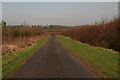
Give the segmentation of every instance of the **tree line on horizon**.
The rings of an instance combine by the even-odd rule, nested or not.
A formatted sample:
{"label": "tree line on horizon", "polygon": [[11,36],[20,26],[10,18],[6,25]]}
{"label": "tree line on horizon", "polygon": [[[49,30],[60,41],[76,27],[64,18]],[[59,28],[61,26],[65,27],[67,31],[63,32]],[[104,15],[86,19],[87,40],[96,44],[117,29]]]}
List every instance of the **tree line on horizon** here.
{"label": "tree line on horizon", "polygon": [[2,27],[2,36],[5,37],[9,37],[7,36],[11,37],[10,36],[14,38],[15,37],[23,37],[23,38],[37,35],[40,35],[46,31],[42,30],[42,28],[40,27],[34,27],[30,28],[32,27],[28,27],[20,26],[22,27],[16,26],[17,27],[9,26],[5,26],[7,27]]}

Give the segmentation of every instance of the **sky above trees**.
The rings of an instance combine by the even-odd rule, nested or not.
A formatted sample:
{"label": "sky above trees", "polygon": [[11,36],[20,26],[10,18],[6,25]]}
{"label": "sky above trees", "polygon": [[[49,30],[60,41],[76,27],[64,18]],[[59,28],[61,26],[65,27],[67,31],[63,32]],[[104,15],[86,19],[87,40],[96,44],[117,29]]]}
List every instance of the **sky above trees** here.
{"label": "sky above trees", "polygon": [[27,24],[32,24],[47,25],[51,24],[60,25],[77,25],[90,24],[94,22],[98,22],[101,21],[101,18],[106,19],[112,19],[112,18],[117,16],[118,14],[118,3],[116,2],[3,2],[2,5],[2,19],[8,23],[6,24],[13,24],[11,25],[18,24],[24,24],[24,21]]}

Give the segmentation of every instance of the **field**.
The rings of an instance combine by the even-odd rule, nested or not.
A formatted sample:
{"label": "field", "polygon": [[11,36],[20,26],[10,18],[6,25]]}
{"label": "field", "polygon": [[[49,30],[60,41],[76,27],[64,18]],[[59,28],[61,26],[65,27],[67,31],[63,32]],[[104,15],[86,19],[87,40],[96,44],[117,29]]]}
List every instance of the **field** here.
{"label": "field", "polygon": [[62,45],[73,53],[73,55],[75,55],[76,56],[88,66],[97,74],[100,74],[98,75],[104,78],[118,78],[118,52],[117,52],[107,49],[96,47],[91,46],[80,42],[78,41],[73,40],[67,37],[65,37],[58,35],[60,36],[57,36],[60,42],[61,44],[62,42]]}

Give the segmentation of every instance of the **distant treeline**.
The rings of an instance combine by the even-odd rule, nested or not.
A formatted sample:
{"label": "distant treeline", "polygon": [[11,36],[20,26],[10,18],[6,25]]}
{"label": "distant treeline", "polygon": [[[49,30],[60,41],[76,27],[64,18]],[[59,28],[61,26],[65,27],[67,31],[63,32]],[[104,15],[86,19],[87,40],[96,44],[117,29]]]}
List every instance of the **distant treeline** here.
{"label": "distant treeline", "polygon": [[119,25],[120,23],[120,19],[116,18],[113,19],[109,21],[105,20],[101,21],[103,22],[92,24],[94,25],[86,25],[78,27],[72,28],[73,29],[68,29],[62,32],[62,35],[66,36],[71,37],[71,38],[81,42],[89,44],[93,46],[95,46],[107,48],[112,49],[118,51],[120,51],[120,25]]}
{"label": "distant treeline", "polygon": [[44,31],[41,27],[32,27],[18,26],[3,26],[2,29],[2,36],[5,37],[14,37],[12,38],[17,37],[23,37],[23,38],[37,35],[40,35],[45,32]]}

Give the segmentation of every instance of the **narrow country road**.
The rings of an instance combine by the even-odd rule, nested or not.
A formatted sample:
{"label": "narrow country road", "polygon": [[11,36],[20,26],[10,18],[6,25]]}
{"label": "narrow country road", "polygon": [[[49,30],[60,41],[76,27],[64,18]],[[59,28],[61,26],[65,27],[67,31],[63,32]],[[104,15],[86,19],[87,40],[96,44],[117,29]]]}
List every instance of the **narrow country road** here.
{"label": "narrow country road", "polygon": [[96,77],[94,73],[92,72],[84,65],[75,57],[60,44],[55,35],[52,35],[45,45],[27,61],[25,64],[12,75],[11,78],[94,78]]}

